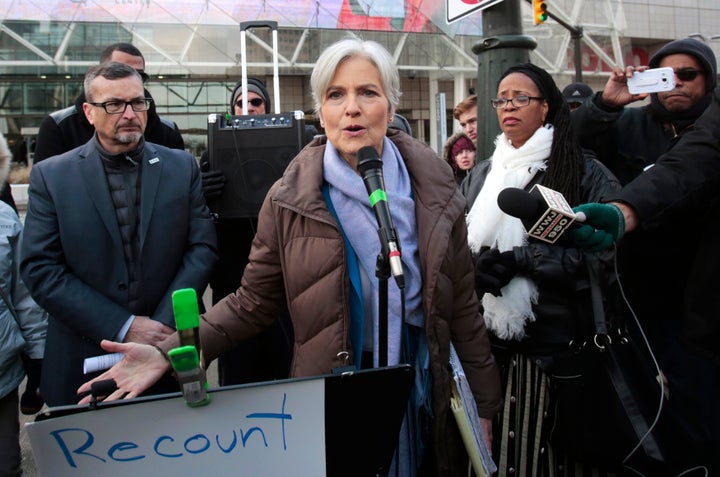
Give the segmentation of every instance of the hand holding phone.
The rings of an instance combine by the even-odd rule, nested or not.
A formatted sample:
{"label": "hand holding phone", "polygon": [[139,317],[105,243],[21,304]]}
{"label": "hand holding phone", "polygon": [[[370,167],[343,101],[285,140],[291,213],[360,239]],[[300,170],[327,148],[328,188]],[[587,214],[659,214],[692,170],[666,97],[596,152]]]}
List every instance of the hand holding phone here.
{"label": "hand holding phone", "polygon": [[654,93],[659,92],[670,91],[675,88],[675,77],[674,70],[670,67],[649,69],[642,71],[635,71],[632,76],[627,79],[627,83],[628,91],[632,94]]}

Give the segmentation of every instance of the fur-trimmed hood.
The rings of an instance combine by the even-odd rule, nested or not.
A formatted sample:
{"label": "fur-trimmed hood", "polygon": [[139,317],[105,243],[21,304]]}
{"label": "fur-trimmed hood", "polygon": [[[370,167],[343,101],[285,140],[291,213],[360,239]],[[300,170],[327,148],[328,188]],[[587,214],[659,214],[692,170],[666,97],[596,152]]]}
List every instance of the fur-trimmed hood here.
{"label": "fur-trimmed hood", "polygon": [[467,171],[460,169],[453,157],[452,150],[457,141],[462,138],[470,138],[463,132],[457,132],[448,138],[445,143],[443,149],[442,159],[451,166],[456,181],[459,185],[467,174]]}
{"label": "fur-trimmed hood", "polygon": [[454,171],[458,170],[457,169],[457,165],[454,160],[452,156],[452,148],[457,140],[463,137],[467,137],[464,132],[457,132],[448,138],[444,144],[442,157],[446,162],[452,166]]}

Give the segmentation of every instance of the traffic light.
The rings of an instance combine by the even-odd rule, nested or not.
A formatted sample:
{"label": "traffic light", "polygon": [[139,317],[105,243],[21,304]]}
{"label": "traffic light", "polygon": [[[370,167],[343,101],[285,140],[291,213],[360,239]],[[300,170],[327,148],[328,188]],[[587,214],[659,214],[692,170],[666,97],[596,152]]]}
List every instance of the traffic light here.
{"label": "traffic light", "polygon": [[538,25],[545,22],[548,18],[546,11],[546,5],[544,1],[540,0],[532,0],[533,16],[534,24]]}

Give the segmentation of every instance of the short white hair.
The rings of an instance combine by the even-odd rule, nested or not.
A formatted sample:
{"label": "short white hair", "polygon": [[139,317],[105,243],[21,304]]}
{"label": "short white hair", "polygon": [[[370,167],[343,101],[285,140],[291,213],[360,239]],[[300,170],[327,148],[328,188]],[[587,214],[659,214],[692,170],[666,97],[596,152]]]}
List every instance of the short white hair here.
{"label": "short white hair", "polygon": [[375,65],[379,72],[383,89],[389,100],[390,106],[389,115],[394,114],[399,104],[401,94],[399,73],[392,56],[386,48],[377,42],[368,40],[363,40],[356,36],[352,35],[335,42],[324,50],[317,59],[311,75],[310,83],[314,104],[315,113],[319,114],[326,91],[340,64],[351,58],[360,57],[366,59]]}

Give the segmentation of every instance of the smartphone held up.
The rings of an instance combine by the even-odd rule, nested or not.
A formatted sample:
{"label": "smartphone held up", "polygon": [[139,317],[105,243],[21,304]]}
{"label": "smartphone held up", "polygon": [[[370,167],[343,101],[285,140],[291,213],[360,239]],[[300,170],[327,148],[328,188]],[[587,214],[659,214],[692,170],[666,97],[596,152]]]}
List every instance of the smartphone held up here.
{"label": "smartphone held up", "polygon": [[670,67],[664,67],[660,68],[648,69],[644,71],[634,71],[632,77],[627,79],[627,84],[629,92],[633,94],[654,93],[659,92],[670,91],[675,88],[675,75],[674,70]]}

